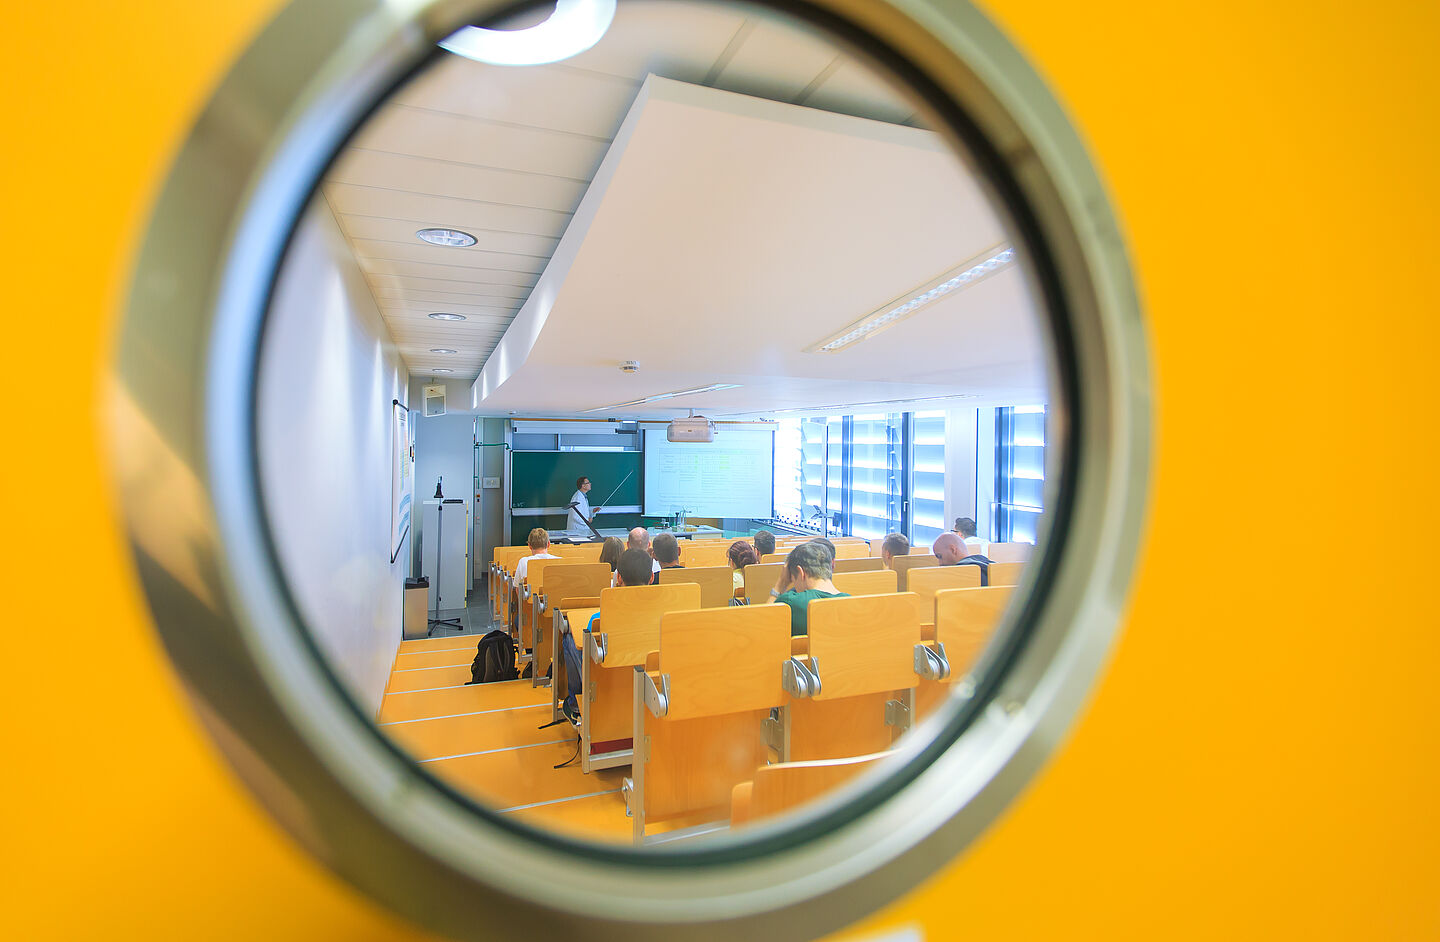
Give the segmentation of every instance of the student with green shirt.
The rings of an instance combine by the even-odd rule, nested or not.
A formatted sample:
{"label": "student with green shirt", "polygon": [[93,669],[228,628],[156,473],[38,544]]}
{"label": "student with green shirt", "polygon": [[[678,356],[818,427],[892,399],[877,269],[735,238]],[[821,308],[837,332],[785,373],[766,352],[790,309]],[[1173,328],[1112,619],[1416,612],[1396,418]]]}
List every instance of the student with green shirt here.
{"label": "student with green shirt", "polygon": [[771,593],[775,601],[791,606],[792,636],[804,636],[808,629],[807,611],[810,600],[823,598],[848,597],[847,593],[840,593],[831,582],[832,570],[831,558],[825,547],[816,543],[805,543],[791,550],[787,557],[784,570],[777,585]]}

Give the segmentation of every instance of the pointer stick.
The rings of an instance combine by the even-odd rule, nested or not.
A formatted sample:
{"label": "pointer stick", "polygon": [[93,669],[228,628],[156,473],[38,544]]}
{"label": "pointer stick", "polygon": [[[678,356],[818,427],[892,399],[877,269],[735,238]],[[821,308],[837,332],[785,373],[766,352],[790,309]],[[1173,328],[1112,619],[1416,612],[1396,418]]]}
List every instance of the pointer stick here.
{"label": "pointer stick", "polygon": [[610,493],[607,497],[605,501],[601,503],[601,507],[608,505],[610,500],[622,485],[632,477],[634,473],[632,469]]}

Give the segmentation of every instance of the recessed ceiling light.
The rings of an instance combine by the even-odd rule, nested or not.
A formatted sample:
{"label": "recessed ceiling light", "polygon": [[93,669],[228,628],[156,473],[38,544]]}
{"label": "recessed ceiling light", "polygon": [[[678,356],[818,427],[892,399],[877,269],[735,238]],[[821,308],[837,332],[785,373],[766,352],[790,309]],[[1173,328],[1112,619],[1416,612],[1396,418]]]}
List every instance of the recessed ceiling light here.
{"label": "recessed ceiling light", "polygon": [[431,348],[429,352],[436,354],[448,355],[457,353],[457,350],[448,348]]}
{"label": "recessed ceiling light", "polygon": [[657,394],[634,400],[583,410],[579,414],[584,414],[645,404],[679,397],[735,388],[740,388],[740,384],[717,383],[705,386]]}
{"label": "recessed ceiling light", "polygon": [[417,231],[416,235],[420,240],[434,245],[458,247],[466,247],[475,245],[477,241],[473,235],[462,231],[446,228],[426,228]]}
{"label": "recessed ceiling light", "polygon": [[1007,246],[963,263],[904,296],[889,303],[838,332],[806,348],[804,352],[837,352],[905,319],[929,304],[957,290],[970,286],[1011,265],[1015,258],[1015,249]]}
{"label": "recessed ceiling light", "polygon": [[507,66],[536,65],[560,61],[583,52],[596,44],[607,30],[615,14],[616,0],[556,0],[554,13],[543,22],[527,29],[497,30],[471,26],[461,29],[438,44],[447,51],[484,63]]}
{"label": "recessed ceiling light", "polygon": [[451,369],[447,368],[435,368],[429,371],[432,373],[439,374],[449,374],[455,372]]}
{"label": "recessed ceiling light", "polygon": [[428,318],[444,321],[462,321],[466,319],[465,315],[453,313],[429,313]]}

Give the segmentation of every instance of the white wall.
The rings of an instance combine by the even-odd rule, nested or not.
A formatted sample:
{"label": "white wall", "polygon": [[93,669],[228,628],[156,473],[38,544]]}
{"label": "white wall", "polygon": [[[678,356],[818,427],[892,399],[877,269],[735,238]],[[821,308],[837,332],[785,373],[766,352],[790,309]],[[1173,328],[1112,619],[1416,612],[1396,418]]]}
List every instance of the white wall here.
{"label": "white wall", "polygon": [[[445,498],[464,498],[472,527],[474,508],[474,415],[467,413],[449,414],[447,400],[447,415],[426,417],[421,415],[415,419],[416,453],[415,495],[417,508],[423,508],[425,500],[433,498],[438,476],[443,476],[443,491]],[[458,604],[451,605],[451,599],[458,601],[459,593],[453,591],[450,575],[442,573],[445,577],[446,589],[443,596],[447,610],[459,608]],[[427,538],[423,524],[424,514],[420,513],[416,520],[416,551]],[[467,589],[473,582],[473,565],[462,568],[465,576],[464,585]],[[448,533],[451,511],[447,510],[446,529]]]}
{"label": "white wall", "polygon": [[259,468],[278,551],[296,601],[336,672],[368,714],[377,715],[401,636],[403,581],[409,538],[393,565],[390,560],[392,447],[392,400],[407,401],[408,375],[328,205],[318,197],[299,227],[278,281],[262,351],[258,403]]}

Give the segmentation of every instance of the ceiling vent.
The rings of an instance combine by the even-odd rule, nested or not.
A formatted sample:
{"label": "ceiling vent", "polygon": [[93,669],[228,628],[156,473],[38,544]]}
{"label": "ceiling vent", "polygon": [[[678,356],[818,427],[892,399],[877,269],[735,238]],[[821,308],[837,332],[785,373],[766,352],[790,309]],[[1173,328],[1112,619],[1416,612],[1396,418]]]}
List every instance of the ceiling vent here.
{"label": "ceiling vent", "polygon": [[424,410],[424,415],[428,417],[444,415],[446,411],[445,404],[445,392],[446,388],[443,383],[423,386]]}

